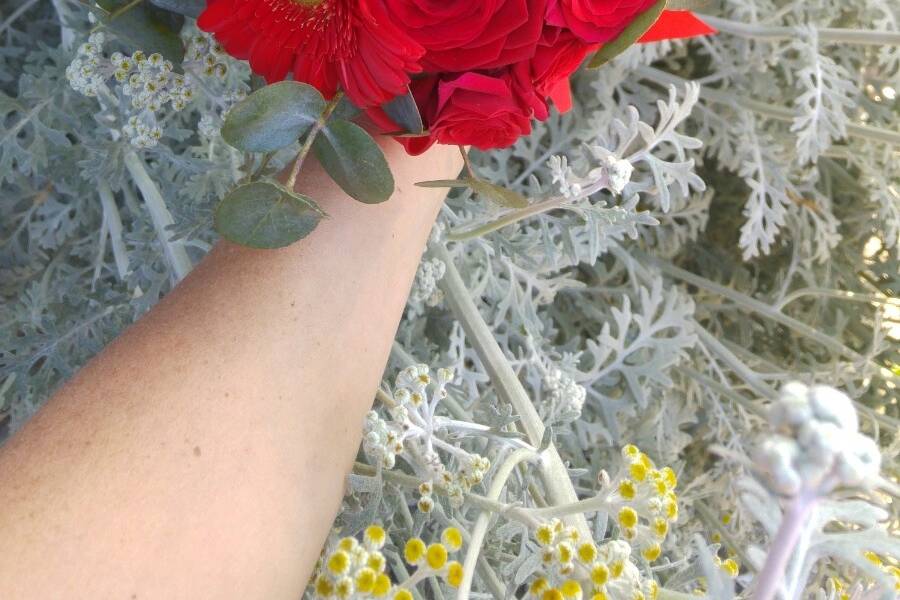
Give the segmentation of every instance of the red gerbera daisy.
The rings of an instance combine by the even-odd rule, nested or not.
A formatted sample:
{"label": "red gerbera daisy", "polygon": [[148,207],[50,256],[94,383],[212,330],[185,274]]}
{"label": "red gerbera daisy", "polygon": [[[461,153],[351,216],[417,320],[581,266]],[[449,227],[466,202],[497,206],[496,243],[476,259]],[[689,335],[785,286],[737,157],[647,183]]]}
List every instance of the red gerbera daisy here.
{"label": "red gerbera daisy", "polygon": [[384,10],[382,0],[211,0],[197,22],[201,29],[213,33],[228,53],[237,58],[249,60],[252,69],[271,82],[283,80],[291,70],[295,80],[309,83],[330,97],[341,87],[357,106],[366,107],[381,104],[406,91],[410,73],[421,72],[419,61],[425,50],[391,22]]}

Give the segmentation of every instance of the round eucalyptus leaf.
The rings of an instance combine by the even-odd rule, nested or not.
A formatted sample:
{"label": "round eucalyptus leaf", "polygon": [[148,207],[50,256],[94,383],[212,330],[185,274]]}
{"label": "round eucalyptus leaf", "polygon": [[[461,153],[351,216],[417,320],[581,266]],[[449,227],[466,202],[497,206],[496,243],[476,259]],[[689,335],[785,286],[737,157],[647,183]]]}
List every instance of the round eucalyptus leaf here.
{"label": "round eucalyptus leaf", "polygon": [[248,247],[266,249],[285,247],[309,235],[315,228],[324,215],[312,199],[289,191],[285,187],[273,182],[259,181],[241,185],[230,192],[219,204],[215,213],[215,229],[226,239]]}
{"label": "round eucalyptus leaf", "polygon": [[349,196],[361,202],[370,204],[384,202],[390,198],[394,190],[394,181],[387,162],[381,149],[372,137],[358,125],[344,120],[336,120],[327,124],[313,144],[313,149],[318,160],[329,175]]}
{"label": "round eucalyptus leaf", "polygon": [[163,9],[179,14],[196,18],[202,13],[206,5],[206,0],[150,0],[153,4]]}
{"label": "round eucalyptus leaf", "polygon": [[235,106],[227,115],[222,130],[222,135],[226,142],[238,149],[247,152],[271,152],[288,146],[306,134],[324,111],[326,104],[321,94],[313,87],[307,84],[291,81],[284,81],[258,89]]}
{"label": "round eucalyptus leaf", "polygon": [[[148,54],[159,53],[172,62],[176,69],[179,69],[184,57],[184,50],[180,35],[184,21],[183,17],[148,4],[142,4],[129,7],[128,0],[98,0],[97,5],[109,14],[116,16],[99,16],[100,23],[118,36],[132,50],[141,50]],[[117,9],[124,11],[116,14]]]}

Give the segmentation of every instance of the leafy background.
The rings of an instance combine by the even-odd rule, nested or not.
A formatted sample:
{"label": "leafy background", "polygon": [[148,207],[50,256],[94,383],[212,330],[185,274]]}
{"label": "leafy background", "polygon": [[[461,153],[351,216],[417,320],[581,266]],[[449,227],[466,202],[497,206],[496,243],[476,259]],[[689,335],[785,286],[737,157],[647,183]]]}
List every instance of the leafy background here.
{"label": "leafy background", "polygon": [[[754,559],[745,549],[765,545],[768,534],[756,519],[765,509],[746,500],[751,450],[765,424],[763,409],[786,380],[825,383],[842,389],[855,401],[864,431],[882,446],[885,477],[896,481],[900,318],[900,187],[897,91],[900,87],[900,23],[894,2],[725,0],[706,8],[721,34],[695,41],[634,47],[600,70],[582,72],[575,81],[578,103],[569,115],[554,115],[511,149],[471,156],[476,175],[528,197],[532,210],[501,207],[468,190],[454,190],[443,211],[404,316],[387,380],[412,360],[456,369],[455,394],[471,420],[507,423],[483,364],[445,302],[442,280],[448,255],[571,469],[576,490],[590,490],[604,469],[613,471],[621,444],[633,443],[678,472],[685,517],[668,539],[661,577],[669,586],[696,586],[693,536],[700,533],[713,553],[721,540],[737,540],[750,575]],[[159,110],[160,144],[136,149],[122,132],[134,110],[115,88],[112,98],[89,98],[71,88],[65,72],[92,26],[79,2],[1,1],[0,24],[0,409],[4,437],[20,428],[55,388],[176,284],[214,243],[212,208],[244,174],[245,157],[222,141],[219,128],[228,109],[251,88],[247,67],[206,49],[180,66],[195,75],[195,98],[183,111]],[[400,538],[428,526],[419,516],[410,523],[390,515],[412,495],[400,488],[382,491],[362,517],[352,513],[375,487],[359,478],[343,518],[346,523],[393,519]],[[859,535],[850,546],[826,543],[809,589],[834,595],[833,576],[852,582],[865,575],[857,560],[869,543]],[[560,186],[588,180],[607,152],[636,169],[620,194],[604,190],[588,198],[558,197]],[[524,581],[537,564],[507,560],[517,542],[515,530],[498,528],[487,557],[515,582]],[[551,372],[584,388],[584,404],[549,387]],[[897,503],[887,495],[873,500],[889,512],[878,528],[897,533]],[[134,42],[107,30],[107,51],[132,52]],[[223,77],[204,77],[201,66],[208,55],[228,66]],[[283,167],[297,147],[276,154],[269,168]],[[474,237],[500,218],[506,226]],[[468,524],[473,515],[463,512],[452,517]]]}

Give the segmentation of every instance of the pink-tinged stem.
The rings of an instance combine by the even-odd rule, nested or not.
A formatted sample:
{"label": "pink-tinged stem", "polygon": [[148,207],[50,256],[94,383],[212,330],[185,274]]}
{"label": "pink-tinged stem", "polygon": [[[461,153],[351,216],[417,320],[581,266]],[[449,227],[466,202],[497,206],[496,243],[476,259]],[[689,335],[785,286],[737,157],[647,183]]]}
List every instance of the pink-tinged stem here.
{"label": "pink-tinged stem", "polygon": [[818,501],[818,495],[812,490],[803,490],[791,503],[782,520],[781,525],[771,545],[765,564],[756,577],[756,589],[753,600],[771,600],[775,597],[784,578],[784,574],[798,541],[805,529],[809,524],[809,518]]}

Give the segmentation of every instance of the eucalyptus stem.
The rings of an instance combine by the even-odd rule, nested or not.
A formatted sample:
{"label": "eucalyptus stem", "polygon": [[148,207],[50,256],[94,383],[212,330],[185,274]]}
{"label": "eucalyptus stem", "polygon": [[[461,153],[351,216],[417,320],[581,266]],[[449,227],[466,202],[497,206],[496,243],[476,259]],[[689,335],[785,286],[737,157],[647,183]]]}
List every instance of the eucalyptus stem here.
{"label": "eucalyptus stem", "polygon": [[[794,27],[745,23],[714,16],[702,14],[698,16],[704,21],[722,33],[759,40],[788,40],[795,39],[798,34],[798,29]],[[900,45],[900,32],[843,28],[816,27],[817,35],[820,42],[829,43],[872,45],[882,46],[887,45]]]}
{"label": "eucalyptus stem", "polygon": [[163,246],[165,253],[178,281],[182,280],[192,269],[193,265],[182,242],[170,239],[167,228],[174,224],[174,219],[169,211],[159,190],[147,171],[143,161],[134,151],[127,151],[124,157],[124,163],[135,184],[141,192],[148,209],[158,237]]}
{"label": "eucalyptus stem", "polygon": [[308,133],[303,145],[294,163],[287,181],[285,185],[288,190],[293,190],[302,165],[308,155],[317,136],[325,126],[328,120],[343,96],[342,92],[338,91],[327,105]]}
{"label": "eucalyptus stem", "polygon": [[[518,414],[531,446],[541,447],[545,431],[545,427],[532,402],[494,337],[492,331],[477,309],[450,255],[443,245],[436,244],[432,253],[446,265],[446,273],[440,284],[450,308],[462,326],[470,342],[484,365],[498,396],[511,405]],[[539,469],[550,502],[554,504],[568,504],[579,501],[567,469],[552,441],[542,454]],[[585,515],[575,514],[566,520],[578,530],[583,539],[593,539]]]}

